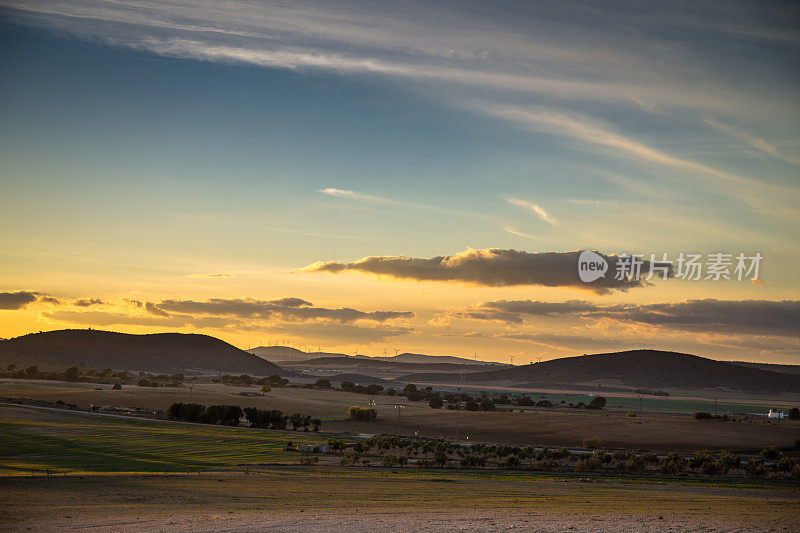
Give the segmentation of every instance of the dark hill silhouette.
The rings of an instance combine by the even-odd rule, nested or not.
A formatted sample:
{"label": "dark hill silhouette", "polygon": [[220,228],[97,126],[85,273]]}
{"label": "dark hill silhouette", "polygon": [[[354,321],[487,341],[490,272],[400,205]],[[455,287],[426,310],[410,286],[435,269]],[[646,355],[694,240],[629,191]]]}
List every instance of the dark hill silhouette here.
{"label": "dark hill silhouette", "polygon": [[[730,390],[767,393],[794,392],[800,390],[800,376],[758,369],[682,353],[653,350],[633,350],[629,351],[561,358],[539,363],[503,369],[464,374],[464,382],[473,383],[505,382],[534,383],[538,386],[545,385],[571,385],[595,383],[605,380],[617,380],[629,387],[664,389],[726,389]],[[399,381],[430,382],[451,382],[460,381],[461,377],[450,373],[409,374],[395,379]]]}
{"label": "dark hill silhouette", "polygon": [[196,334],[165,333],[142,335],[137,335],[95,330],[71,329],[30,334],[0,342],[0,356],[13,363],[16,357],[26,361],[44,360],[50,364],[61,363],[65,366],[84,364],[88,368],[100,369],[109,367],[115,370],[144,371],[165,373],[186,372],[228,373],[237,375],[245,373],[260,376],[283,373],[282,369],[274,364],[237,348],[217,338]]}

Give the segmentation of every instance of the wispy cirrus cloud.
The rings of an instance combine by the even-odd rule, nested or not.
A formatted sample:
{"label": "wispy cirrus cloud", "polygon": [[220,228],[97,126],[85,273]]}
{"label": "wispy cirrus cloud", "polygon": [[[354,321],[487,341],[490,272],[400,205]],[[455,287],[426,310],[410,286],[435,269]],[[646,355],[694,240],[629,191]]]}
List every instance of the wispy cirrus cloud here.
{"label": "wispy cirrus cloud", "polygon": [[[797,10],[772,6],[753,17],[749,5],[684,5],[679,11],[652,1],[645,11],[632,10],[626,2],[612,2],[603,8],[604,24],[597,24],[596,5],[580,2],[567,11],[557,2],[542,2],[527,9],[523,4],[499,2],[490,18],[479,6],[446,2],[422,7],[412,0],[387,5],[346,1],[335,6],[309,0],[287,4],[264,4],[233,0],[224,11],[208,0],[178,0],[168,3],[144,0],[134,3],[81,0],[0,0],[11,21],[111,45],[144,51],[165,57],[297,71],[319,71],[343,75],[393,79],[467,112],[491,116],[530,129],[603,149],[611,154],[685,172],[708,183],[712,194],[731,194],[774,215],[751,191],[769,191],[780,200],[797,189],[779,186],[766,177],[747,178],[685,155],[701,137],[687,140],[682,149],[671,152],[640,140],[642,128],[624,135],[619,123],[648,123],[641,116],[670,112],[696,127],[700,116],[719,117],[719,124],[741,124],[758,119],[764,125],[782,124],[782,131],[796,131],[798,105],[795,88],[781,79],[763,81],[756,90],[749,83],[738,83],[744,70],[738,62],[721,63],[718,55],[743,39],[782,49],[772,57],[783,71],[782,59],[799,43],[795,29],[800,18]],[[362,200],[396,202],[346,189],[328,188],[326,194]],[[597,116],[615,116],[618,124],[610,126]],[[760,141],[753,144],[768,153],[772,146]],[[734,192],[718,184],[734,185]]]}
{"label": "wispy cirrus cloud", "polygon": [[511,204],[517,206],[527,209],[533,212],[542,220],[554,226],[558,225],[557,221],[552,217],[541,207],[537,204],[525,200],[507,196],[506,201]]}
{"label": "wispy cirrus cloud", "polygon": [[773,157],[790,163],[796,165],[800,165],[800,159],[781,153],[775,144],[771,143],[764,139],[751,134],[735,126],[711,119],[706,119],[705,122],[710,126],[756,149]]}
{"label": "wispy cirrus cloud", "polygon": [[[757,202],[757,198],[753,194],[753,190],[763,190],[774,194],[797,195],[797,188],[774,184],[738,175],[687,159],[672,155],[614,131],[607,125],[596,119],[572,113],[568,114],[546,108],[490,103],[473,102],[470,108],[477,109],[490,116],[514,122],[527,129],[563,136],[582,141],[591,145],[603,146],[630,157],[668,167],[688,171],[716,189],[722,186],[721,193],[731,195],[747,203]],[[531,204],[529,208],[539,213]]]}

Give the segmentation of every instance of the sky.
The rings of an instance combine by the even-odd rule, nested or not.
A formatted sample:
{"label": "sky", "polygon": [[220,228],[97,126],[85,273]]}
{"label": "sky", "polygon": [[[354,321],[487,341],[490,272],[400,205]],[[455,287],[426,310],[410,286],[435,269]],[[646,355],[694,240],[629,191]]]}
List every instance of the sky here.
{"label": "sky", "polygon": [[[720,359],[800,364],[800,182],[800,6],[790,2],[717,2],[670,4],[659,2],[340,2],[0,0],[0,338],[46,330],[89,327],[134,333],[174,331],[210,334],[242,347],[285,344],[304,349],[375,355],[414,352],[523,363],[574,355],[639,348],[675,350]],[[596,251],[608,269],[602,278],[587,283],[578,276],[578,257],[581,251]],[[680,256],[699,256],[700,279],[688,279]],[[643,275],[625,273],[625,256],[641,254]],[[666,280],[656,267],[670,262]]]}

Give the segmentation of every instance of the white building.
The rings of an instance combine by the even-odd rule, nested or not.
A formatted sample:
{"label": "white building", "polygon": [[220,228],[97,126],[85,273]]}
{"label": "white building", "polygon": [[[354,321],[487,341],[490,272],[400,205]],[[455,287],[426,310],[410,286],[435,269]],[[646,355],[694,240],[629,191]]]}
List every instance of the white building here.
{"label": "white building", "polygon": [[770,409],[767,415],[769,419],[781,419],[786,418],[786,414],[784,412],[771,409]]}

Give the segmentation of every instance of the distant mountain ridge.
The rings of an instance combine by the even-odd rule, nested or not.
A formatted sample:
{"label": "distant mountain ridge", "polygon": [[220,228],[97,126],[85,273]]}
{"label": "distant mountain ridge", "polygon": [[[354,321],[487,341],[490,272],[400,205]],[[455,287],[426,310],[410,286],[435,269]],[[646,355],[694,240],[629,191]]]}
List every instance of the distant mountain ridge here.
{"label": "distant mountain ridge", "polygon": [[288,361],[305,361],[324,358],[349,358],[363,360],[370,360],[390,362],[423,364],[428,363],[441,363],[471,365],[488,365],[510,366],[503,363],[488,362],[453,356],[438,356],[404,352],[394,356],[381,356],[349,355],[341,353],[322,352],[312,351],[306,352],[292,347],[282,346],[261,346],[246,350],[251,353],[273,362]]}
{"label": "distant mountain ridge", "polygon": [[30,334],[6,340],[0,342],[0,354],[4,361],[15,362],[15,357],[29,361],[40,359],[51,364],[61,363],[65,366],[84,365],[90,368],[169,373],[183,372],[245,374],[260,376],[285,373],[279,366],[231,345],[217,338],[198,334],[165,333],[138,335],[97,330],[69,329]]}
{"label": "distant mountain ridge", "polygon": [[[654,350],[631,350],[629,351],[561,358],[539,363],[504,369],[465,373],[462,381],[466,383],[488,383],[497,382],[577,385],[594,383],[605,380],[614,380],[630,387],[662,389],[722,389],[742,391],[775,393],[800,391],[800,375],[774,372],[727,362],[713,360],[689,354]],[[397,381],[430,383],[435,382],[457,382],[462,380],[461,376],[450,373],[421,373],[397,377]]]}

